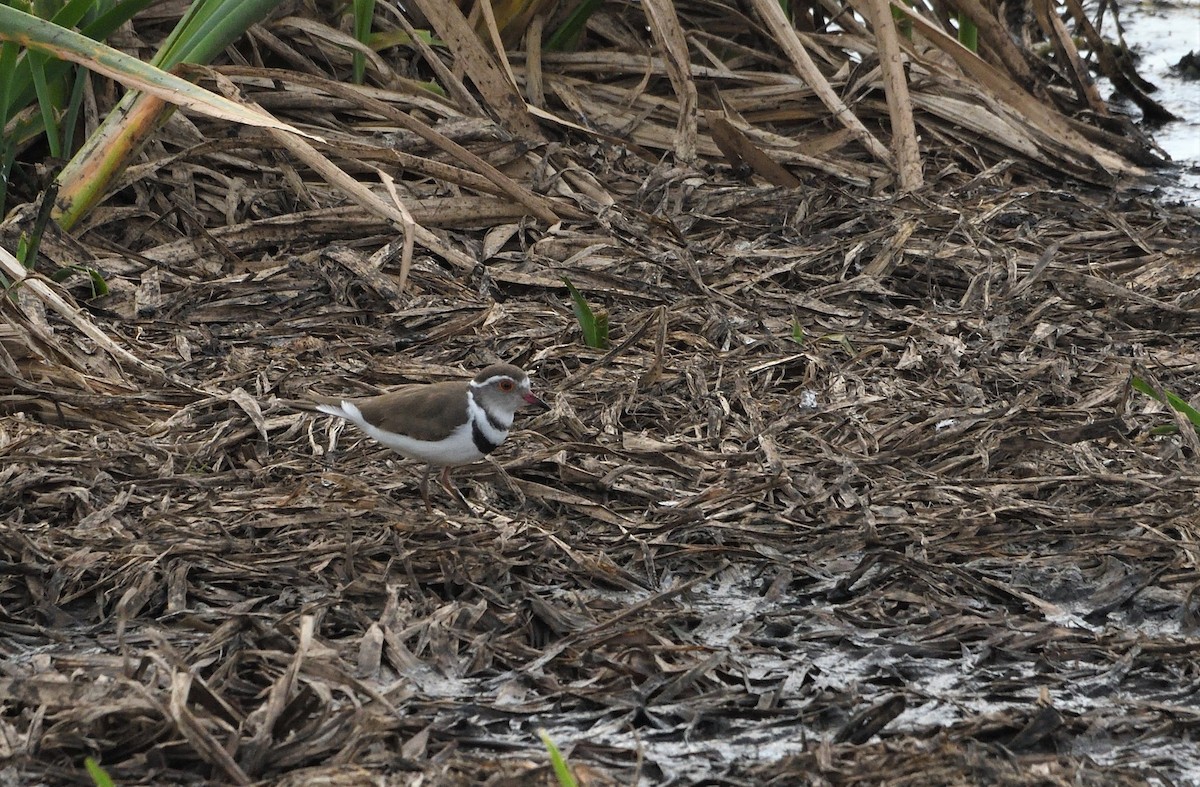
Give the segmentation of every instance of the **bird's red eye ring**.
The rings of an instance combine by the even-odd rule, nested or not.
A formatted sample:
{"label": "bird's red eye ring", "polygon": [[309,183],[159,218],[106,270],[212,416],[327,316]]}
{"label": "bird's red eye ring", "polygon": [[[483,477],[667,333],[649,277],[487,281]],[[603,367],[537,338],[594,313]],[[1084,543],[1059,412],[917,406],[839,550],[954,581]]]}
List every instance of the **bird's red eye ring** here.
{"label": "bird's red eye ring", "polygon": [[498,386],[501,391],[506,393],[511,392],[514,388],[514,382],[510,379],[504,379],[499,382]]}

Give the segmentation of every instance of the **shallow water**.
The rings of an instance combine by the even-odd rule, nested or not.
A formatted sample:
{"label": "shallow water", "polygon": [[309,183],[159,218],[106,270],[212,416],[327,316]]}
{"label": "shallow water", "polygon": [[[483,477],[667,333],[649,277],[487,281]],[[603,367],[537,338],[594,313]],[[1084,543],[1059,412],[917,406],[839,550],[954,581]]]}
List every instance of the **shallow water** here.
{"label": "shallow water", "polygon": [[[1173,68],[1189,52],[1200,54],[1200,0],[1174,0],[1167,2],[1153,1],[1122,6],[1121,19],[1127,43],[1139,54],[1138,73],[1160,89],[1151,96],[1181,119],[1151,130],[1153,138],[1170,156],[1176,166],[1169,173],[1178,184],[1163,189],[1170,201],[1180,200],[1200,206],[1200,80],[1182,78]],[[1106,96],[1135,115],[1141,114],[1133,104],[1113,95],[1112,87],[1103,80],[1102,85]]]}

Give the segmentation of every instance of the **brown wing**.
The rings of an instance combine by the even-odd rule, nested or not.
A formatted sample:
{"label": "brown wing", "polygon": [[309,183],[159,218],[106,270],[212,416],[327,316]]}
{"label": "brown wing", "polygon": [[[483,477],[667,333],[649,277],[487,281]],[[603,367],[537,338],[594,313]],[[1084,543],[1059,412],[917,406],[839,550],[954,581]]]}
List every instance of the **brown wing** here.
{"label": "brown wing", "polygon": [[369,397],[359,397],[332,395],[324,395],[313,393],[308,393],[308,401],[312,403],[307,408],[312,410],[315,405],[325,405],[340,406],[342,401],[349,401],[361,407],[364,403],[383,396],[397,394],[409,389],[426,387],[422,384],[408,384],[393,389],[386,394]]}
{"label": "brown wing", "polygon": [[435,440],[443,438],[459,425],[467,421],[466,394],[468,384],[464,381],[448,381],[439,383],[407,385],[377,396],[351,400],[360,410],[367,421],[381,429],[423,440]]}

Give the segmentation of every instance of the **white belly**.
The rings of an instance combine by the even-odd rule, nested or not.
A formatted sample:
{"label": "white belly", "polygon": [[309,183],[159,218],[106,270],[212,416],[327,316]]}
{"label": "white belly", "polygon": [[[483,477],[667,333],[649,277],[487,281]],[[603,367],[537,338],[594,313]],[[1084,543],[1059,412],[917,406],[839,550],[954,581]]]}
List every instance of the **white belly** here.
{"label": "white belly", "polygon": [[466,423],[454,431],[448,438],[436,442],[419,440],[396,434],[382,431],[368,424],[363,430],[384,445],[407,457],[440,466],[466,464],[480,460],[484,456],[475,445],[472,437],[470,424]]}

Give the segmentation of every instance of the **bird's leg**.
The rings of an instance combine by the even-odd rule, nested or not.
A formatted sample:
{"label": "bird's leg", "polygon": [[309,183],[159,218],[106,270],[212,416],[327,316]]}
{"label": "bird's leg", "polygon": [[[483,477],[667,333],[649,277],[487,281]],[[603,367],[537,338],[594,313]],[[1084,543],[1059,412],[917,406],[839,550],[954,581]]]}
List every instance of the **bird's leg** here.
{"label": "bird's leg", "polygon": [[470,507],[461,491],[453,483],[450,478],[451,466],[444,466],[439,477],[439,482],[447,492],[458,499],[465,509],[470,510]]}
{"label": "bird's leg", "polygon": [[429,476],[433,465],[427,464],[422,474],[420,482],[420,491],[425,507],[427,513],[431,513],[432,509],[430,504],[428,490],[428,484]]}

